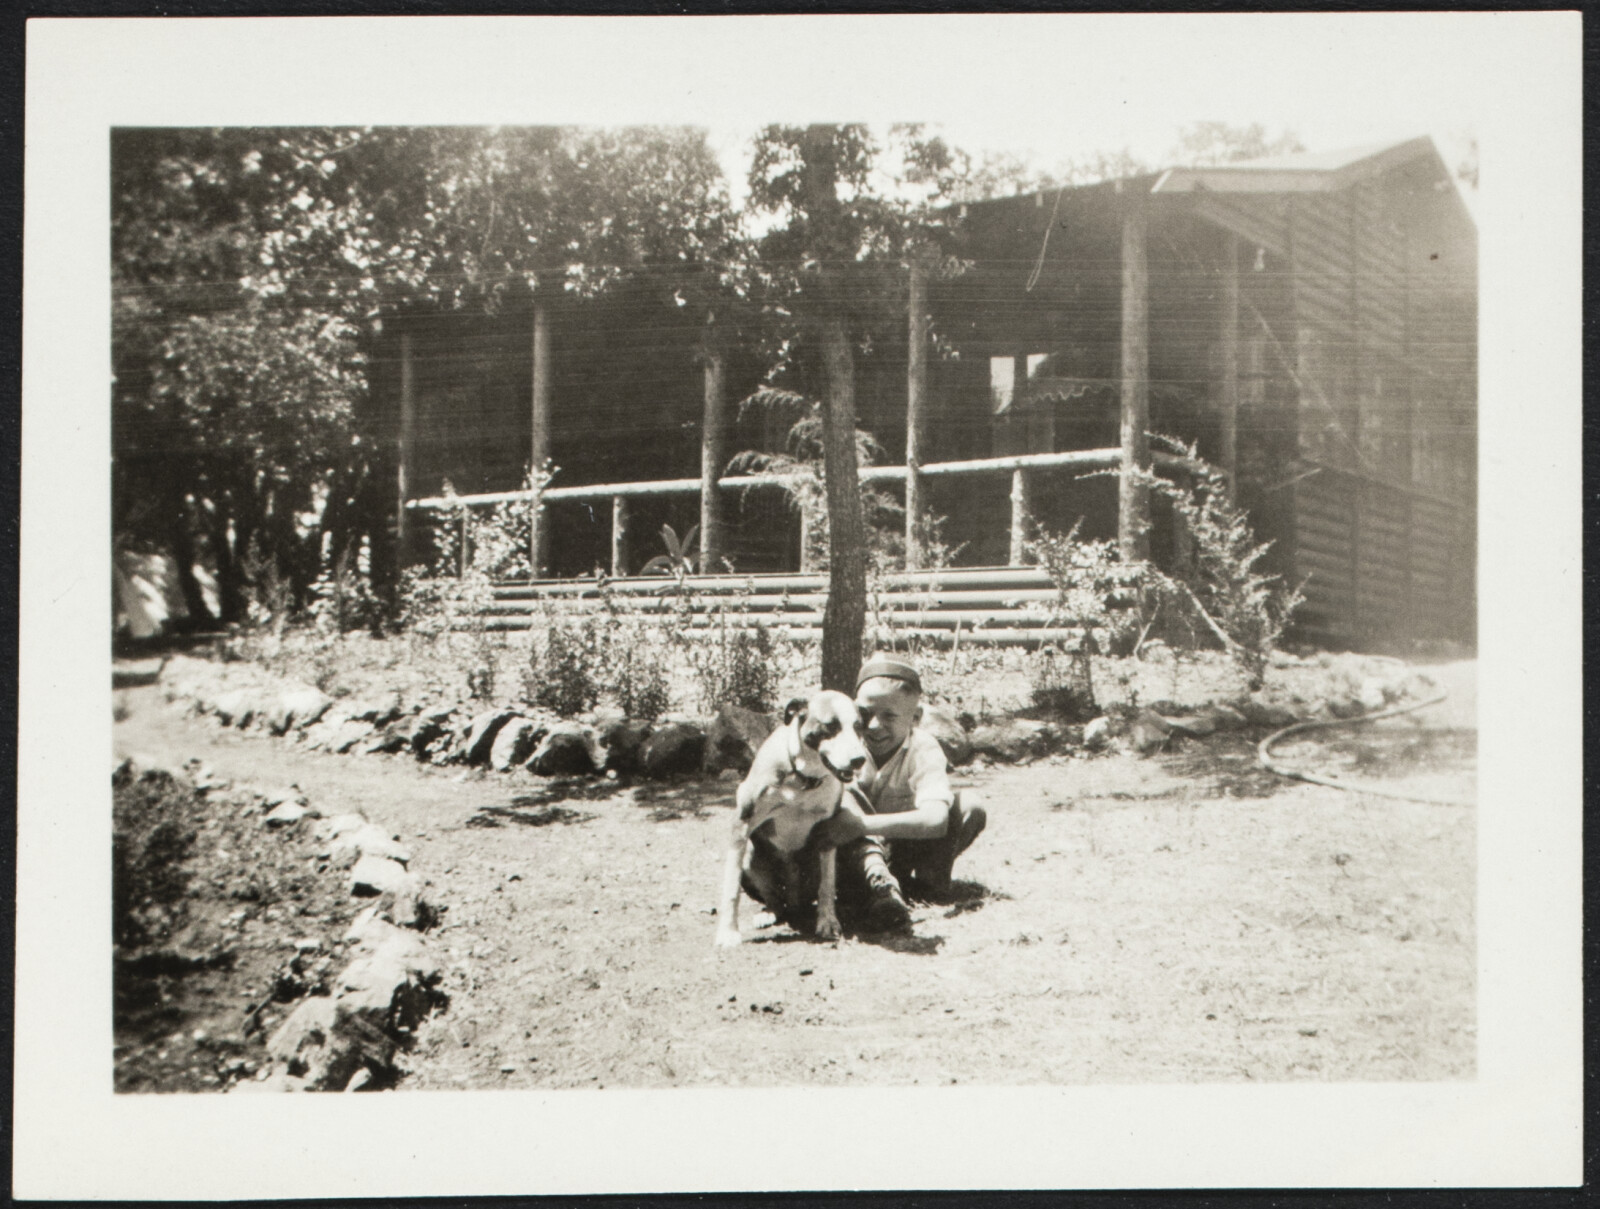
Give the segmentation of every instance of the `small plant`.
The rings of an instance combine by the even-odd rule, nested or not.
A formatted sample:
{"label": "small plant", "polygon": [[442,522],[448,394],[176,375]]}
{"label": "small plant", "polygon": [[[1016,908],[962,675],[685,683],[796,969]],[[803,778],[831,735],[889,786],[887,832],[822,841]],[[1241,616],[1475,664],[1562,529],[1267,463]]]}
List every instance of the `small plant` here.
{"label": "small plant", "polygon": [[1036,525],[1027,544],[1029,552],[1046,571],[1058,597],[1046,611],[1048,625],[1083,629],[1086,653],[1127,654],[1136,643],[1141,627],[1141,607],[1146,570],[1142,564],[1123,563],[1115,541],[1086,541],[1079,538],[1081,519],[1063,536]]}
{"label": "small plant", "polygon": [[165,910],[182,899],[191,878],[185,864],[197,839],[197,805],[195,793],[164,772],[147,772],[141,775],[125,776],[113,782],[112,895],[114,938],[120,944],[140,944],[159,931]]}
{"label": "small plant", "polygon": [[670,524],[663,524],[661,534],[668,553],[658,555],[646,562],[640,571],[640,575],[671,574],[681,578],[686,575],[695,573],[700,557],[691,551],[699,529],[698,524],[692,526],[681,540]]}
{"label": "small plant", "polygon": [[1072,650],[1063,650],[1053,645],[1048,645],[1032,655],[1027,664],[1033,705],[1072,722],[1087,722],[1099,713],[1094,691],[1091,662],[1088,653],[1079,646]]}
{"label": "small plant", "polygon": [[592,709],[599,700],[601,686],[593,670],[603,665],[603,654],[597,628],[592,620],[576,623],[552,619],[546,629],[541,643],[536,641],[530,649],[529,665],[524,677],[524,697],[533,704],[550,710],[563,717],[573,717]]}
{"label": "small plant", "polygon": [[1194,446],[1154,434],[1152,440],[1185,460],[1189,482],[1177,482],[1143,471],[1140,479],[1171,503],[1176,522],[1184,526],[1195,544],[1192,564],[1165,572],[1151,569],[1152,581],[1166,604],[1191,612],[1236,660],[1253,691],[1263,683],[1267,659],[1304,598],[1298,586],[1286,587],[1279,575],[1262,573],[1258,565],[1272,543],[1257,543],[1245,512],[1233,502],[1224,472],[1199,458]]}

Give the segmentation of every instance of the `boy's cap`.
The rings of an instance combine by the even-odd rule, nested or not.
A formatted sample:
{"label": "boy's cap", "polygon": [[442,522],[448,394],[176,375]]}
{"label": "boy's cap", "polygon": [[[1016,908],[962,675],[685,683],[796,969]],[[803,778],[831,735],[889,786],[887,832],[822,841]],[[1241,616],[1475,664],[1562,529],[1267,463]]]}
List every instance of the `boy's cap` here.
{"label": "boy's cap", "polygon": [[881,677],[896,679],[904,682],[913,690],[920,693],[922,688],[917,667],[908,661],[884,655],[877,655],[862,665],[857,680],[857,692],[867,680]]}

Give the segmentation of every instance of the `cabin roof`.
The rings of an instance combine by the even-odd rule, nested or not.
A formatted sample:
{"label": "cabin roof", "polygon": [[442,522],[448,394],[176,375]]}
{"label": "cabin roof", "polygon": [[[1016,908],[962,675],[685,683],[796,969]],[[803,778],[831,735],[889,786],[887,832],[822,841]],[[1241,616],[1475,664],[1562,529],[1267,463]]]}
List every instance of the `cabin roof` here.
{"label": "cabin roof", "polygon": [[1152,188],[1151,193],[1212,192],[1311,192],[1338,190],[1420,158],[1431,157],[1443,166],[1431,139],[1424,136],[1403,141],[1371,144],[1325,152],[1273,156],[1250,161],[1197,167],[1173,167],[1162,173]]}

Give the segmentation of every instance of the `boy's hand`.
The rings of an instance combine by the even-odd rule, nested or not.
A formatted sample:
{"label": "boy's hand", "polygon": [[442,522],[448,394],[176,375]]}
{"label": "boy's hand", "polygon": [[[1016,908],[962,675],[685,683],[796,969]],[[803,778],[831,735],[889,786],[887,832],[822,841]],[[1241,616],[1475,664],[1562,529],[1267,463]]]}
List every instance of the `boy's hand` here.
{"label": "boy's hand", "polygon": [[847,791],[843,797],[835,814],[817,825],[814,833],[823,847],[841,847],[868,834],[866,818]]}

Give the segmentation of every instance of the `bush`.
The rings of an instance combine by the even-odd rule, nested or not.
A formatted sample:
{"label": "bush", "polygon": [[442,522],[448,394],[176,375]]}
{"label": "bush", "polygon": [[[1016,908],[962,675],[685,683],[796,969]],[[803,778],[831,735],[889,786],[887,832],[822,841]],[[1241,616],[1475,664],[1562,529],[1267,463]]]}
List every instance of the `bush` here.
{"label": "bush", "polygon": [[1144,565],[1123,563],[1115,541],[1084,541],[1078,537],[1081,519],[1063,536],[1036,525],[1027,544],[1029,553],[1044,568],[1058,596],[1046,610],[1046,623],[1054,627],[1082,629],[1085,652],[1119,655],[1127,654],[1135,644],[1142,625],[1142,603],[1148,570]]}
{"label": "bush", "polygon": [[1262,573],[1257,566],[1272,544],[1256,542],[1245,512],[1234,503],[1224,472],[1199,458],[1194,446],[1158,436],[1152,440],[1187,460],[1188,483],[1177,482],[1152,474],[1144,476],[1152,490],[1170,501],[1177,523],[1183,526],[1195,544],[1192,562],[1166,572],[1152,571],[1152,581],[1164,600],[1180,612],[1188,609],[1237,661],[1253,690],[1262,684],[1267,660],[1303,599],[1299,587],[1287,588],[1279,575]]}
{"label": "bush", "polygon": [[1080,647],[1074,651],[1064,651],[1052,645],[1048,645],[1031,655],[1027,663],[1033,705],[1071,722],[1087,722],[1099,714],[1093,686],[1092,667],[1088,653]]}
{"label": "bush", "polygon": [[524,677],[524,698],[532,704],[550,710],[563,717],[573,717],[592,709],[599,700],[601,685],[595,671],[605,665],[604,651],[595,622],[570,623],[551,619],[541,640],[536,639],[530,648],[529,665]]}
{"label": "bush", "polygon": [[160,913],[150,911],[180,902],[188,888],[190,875],[185,865],[197,838],[198,795],[166,773],[153,771],[113,782],[113,926],[116,943],[138,944],[150,939]]}

